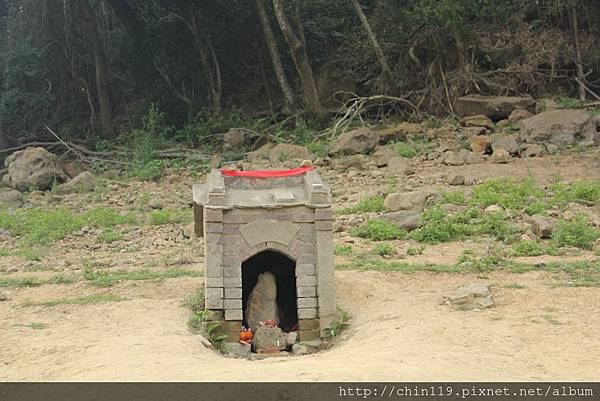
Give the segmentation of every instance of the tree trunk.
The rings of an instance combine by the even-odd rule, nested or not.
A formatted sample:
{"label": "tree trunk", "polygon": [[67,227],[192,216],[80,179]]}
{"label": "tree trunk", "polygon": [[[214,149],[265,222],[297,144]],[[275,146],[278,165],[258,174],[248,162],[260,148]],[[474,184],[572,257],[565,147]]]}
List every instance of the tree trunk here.
{"label": "tree trunk", "polygon": [[264,0],[256,0],[256,4],[259,18],[270,54],[276,78],[282,92],[284,99],[284,113],[289,114],[295,109],[296,103],[295,97],[293,91],[288,82],[281,60],[277,43],[269,22],[265,6]]}
{"label": "tree trunk", "polygon": [[292,29],[285,13],[282,0],[272,0],[276,18],[286,41],[290,49],[295,66],[300,77],[303,89],[303,95],[304,101],[309,110],[320,116],[324,116],[326,113],[320,101],[312,69],[310,65],[304,43],[299,39],[297,35]]}
{"label": "tree trunk", "polygon": [[110,94],[110,88],[106,58],[105,54],[100,41],[94,15],[88,0],[69,0],[73,12],[74,18],[83,36],[92,49],[94,57],[96,85],[97,94],[100,112],[100,117],[102,129],[102,136],[106,137],[110,137],[114,136],[114,129],[112,123],[112,104]]}
{"label": "tree trunk", "polygon": [[377,57],[381,68],[383,77],[386,85],[388,89],[393,89],[395,86],[393,75],[384,53],[377,39],[375,34],[372,30],[367,18],[362,9],[358,1],[359,0],[351,0],[355,10],[359,17],[361,21],[364,30],[365,30]]}
{"label": "tree trunk", "polygon": [[576,56],[576,72],[578,84],[578,90],[579,98],[582,102],[586,100],[585,77],[583,67],[581,51],[578,33],[578,20],[577,11],[576,7],[572,7],[570,11],[571,13],[571,28],[572,26],[574,44]]}
{"label": "tree trunk", "polygon": [[143,25],[137,17],[134,11],[131,7],[127,0],[106,0],[111,7],[117,18],[125,28],[130,34],[135,36],[136,39],[140,38],[143,31]]}

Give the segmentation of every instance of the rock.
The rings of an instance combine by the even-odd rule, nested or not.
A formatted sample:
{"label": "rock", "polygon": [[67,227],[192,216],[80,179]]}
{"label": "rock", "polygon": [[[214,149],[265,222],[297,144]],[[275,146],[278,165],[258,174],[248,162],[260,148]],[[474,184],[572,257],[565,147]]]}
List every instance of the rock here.
{"label": "rock", "polygon": [[292,347],[291,346],[297,342],[298,338],[298,333],[294,331],[295,332],[284,333],[284,335],[286,342],[288,348]]}
{"label": "rock", "polygon": [[373,160],[377,167],[383,167],[388,165],[390,158],[397,157],[397,153],[389,147],[379,147],[371,156],[371,160]]}
{"label": "rock", "polygon": [[524,109],[528,110],[534,107],[535,101],[530,97],[489,96],[475,95],[468,95],[456,99],[455,104],[455,110],[458,115],[462,117],[466,116],[483,115],[488,117],[495,121],[508,118],[514,109]]}
{"label": "rock", "polygon": [[574,144],[577,142],[585,146],[589,146],[600,143],[600,132],[598,132],[599,116],[590,116],[586,111],[565,109],[544,112],[530,118],[522,120],[518,123],[521,131],[520,134],[522,141],[530,143],[544,143],[548,142],[555,145],[562,146]]}
{"label": "rock", "polygon": [[8,301],[10,299],[8,295],[0,291],[0,301]]}
{"label": "rock", "polygon": [[0,194],[0,210],[8,207],[12,208],[16,208],[20,207],[23,203],[23,198],[20,192],[16,190],[10,189],[11,190],[1,191]]}
{"label": "rock", "polygon": [[249,152],[246,156],[246,160],[250,162],[254,162],[263,159],[269,159],[271,149],[276,145],[272,143],[266,143],[255,150],[251,152]]}
{"label": "rock", "polygon": [[485,135],[489,134],[489,130],[483,127],[465,127],[461,129],[461,132],[464,134],[462,135],[470,138],[471,137],[481,135]]}
{"label": "rock", "polygon": [[389,127],[375,132],[379,135],[379,142],[382,144],[399,141],[404,141],[408,138],[414,137],[421,134],[423,131],[422,125],[411,123],[403,122],[393,127]]}
{"label": "rock", "polygon": [[277,350],[282,351],[288,347],[282,329],[278,327],[266,326],[260,326],[256,331],[252,340],[252,349],[256,352]]}
{"label": "rock", "polygon": [[459,174],[455,174],[457,175],[451,175],[448,180],[448,184],[454,186],[463,185],[465,181],[465,177]]}
{"label": "rock", "polygon": [[467,155],[465,162],[468,164],[472,165],[473,164],[479,164],[484,162],[484,159],[482,155],[478,153],[473,152],[469,152]]}
{"label": "rock", "polygon": [[395,156],[390,158],[388,162],[388,169],[396,175],[409,175],[415,172],[413,168],[412,168],[408,159],[399,156]]}
{"label": "rock", "polygon": [[519,145],[517,141],[513,135],[502,135],[495,138],[491,146],[493,152],[500,150],[504,150],[510,154],[514,155],[518,154],[519,150]]}
{"label": "rock", "polygon": [[506,120],[508,124],[507,125],[511,123],[515,123],[524,119],[525,119],[529,118],[533,116],[533,114],[527,110],[523,109],[516,109],[511,112],[511,113],[507,120]]}
{"label": "rock", "polygon": [[490,205],[484,209],[484,213],[504,213],[504,209],[502,206],[498,205]]}
{"label": "rock", "polygon": [[255,286],[250,294],[246,303],[246,308],[245,315],[248,326],[251,330],[255,331],[259,325],[259,321],[273,320],[279,323],[278,306],[276,302],[277,288],[275,276],[269,272],[264,272],[259,275]]}
{"label": "rock", "polygon": [[500,149],[492,153],[491,160],[492,162],[500,164],[504,164],[510,162],[511,160],[511,156],[506,150]]}
{"label": "rock", "polygon": [[273,147],[269,152],[269,157],[272,162],[281,162],[289,160],[304,160],[309,158],[309,154],[308,149],[304,146],[297,145],[291,144],[285,144],[281,143]]}
{"label": "rock", "polygon": [[73,193],[77,192],[79,193],[88,192],[94,189],[96,182],[96,178],[95,174],[89,171],[86,171],[81,173],[69,181],[58,186],[57,189],[60,193]]}
{"label": "rock", "polygon": [[553,226],[552,222],[543,216],[539,214],[534,214],[536,215],[531,216],[530,223],[532,232],[538,237],[543,239],[547,239],[552,236]]}
{"label": "rock", "polygon": [[449,296],[445,297],[447,303],[448,303],[458,310],[468,310],[489,308],[495,305],[493,298],[488,285],[486,284],[470,284],[468,285],[462,286],[456,289],[454,293]]}
{"label": "rock", "polygon": [[395,193],[391,193],[386,196],[384,202],[384,206],[389,210],[393,212],[401,210],[415,210],[422,211],[423,208],[428,197],[427,193],[420,191],[412,191],[414,192]]}
{"label": "rock", "polygon": [[399,228],[409,231],[413,230],[421,226],[420,214],[420,210],[402,210],[394,212],[386,213],[378,217],[379,219],[387,221],[395,225]]}
{"label": "rock", "polygon": [[551,99],[540,99],[536,102],[535,109],[535,113],[539,114],[540,113],[550,111],[558,110],[563,108],[560,104]]}
{"label": "rock", "polygon": [[465,164],[465,161],[461,154],[457,152],[448,151],[450,152],[446,152],[443,156],[443,163],[449,165],[455,166],[459,166]]}
{"label": "rock", "polygon": [[483,135],[479,135],[471,137],[470,142],[470,147],[473,152],[481,154],[488,153],[491,151],[491,147],[493,140],[489,136]]}
{"label": "rock", "polygon": [[317,340],[313,341],[304,341],[296,343],[292,347],[292,353],[299,355],[306,355],[318,352],[322,344],[321,340]]}
{"label": "rock", "polygon": [[368,128],[359,128],[344,133],[337,138],[334,143],[329,152],[330,155],[351,155],[370,152],[379,142],[379,136],[380,135]]}
{"label": "rock", "polygon": [[35,148],[30,147],[22,151],[14,152],[5,160],[5,164],[8,168],[8,173],[3,178],[4,184],[22,192],[34,187],[43,190],[49,189],[56,183],[60,183],[68,179],[57,156],[40,147]]}
{"label": "rock", "polygon": [[483,127],[487,129],[492,129],[494,125],[491,119],[484,115],[474,115],[472,116],[466,116],[461,119],[460,124],[464,127]]}
{"label": "rock", "polygon": [[251,356],[251,344],[233,343],[228,342],[224,344],[224,349],[227,350],[227,355],[231,357],[238,358],[247,358]]}
{"label": "rock", "polygon": [[347,170],[350,168],[355,168],[360,170],[364,170],[367,159],[364,155],[356,155],[352,156],[346,157],[340,159],[334,160],[333,167],[338,170]]}
{"label": "rock", "polygon": [[336,233],[342,232],[345,231],[345,227],[344,224],[339,221],[335,221],[333,224],[333,232]]}
{"label": "rock", "polygon": [[195,223],[190,223],[183,227],[183,233],[184,237],[189,238],[195,238]]}
{"label": "rock", "polygon": [[523,147],[522,155],[525,157],[533,157],[542,155],[544,153],[544,149],[543,146],[536,144],[525,144]]}

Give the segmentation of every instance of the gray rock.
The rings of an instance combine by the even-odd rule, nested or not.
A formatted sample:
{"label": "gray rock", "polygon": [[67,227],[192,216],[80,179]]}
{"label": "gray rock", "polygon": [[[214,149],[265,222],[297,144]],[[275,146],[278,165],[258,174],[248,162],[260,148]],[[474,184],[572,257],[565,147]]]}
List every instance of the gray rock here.
{"label": "gray rock", "polygon": [[10,189],[12,190],[0,191],[0,209],[6,207],[10,207],[14,208],[19,207],[23,204],[23,200],[22,195],[19,191]]}
{"label": "gray rock", "polygon": [[447,165],[458,166],[465,164],[465,161],[461,154],[460,154],[456,152],[449,151],[444,154],[443,159],[443,163]]}
{"label": "gray rock", "polygon": [[573,144],[577,142],[585,146],[589,146],[600,143],[600,133],[597,128],[600,121],[600,117],[596,116],[590,116],[586,111],[565,109],[544,112],[532,117],[519,121],[521,139],[525,142],[549,143],[560,146],[564,146]]}
{"label": "gray rock", "polygon": [[292,346],[297,342],[298,338],[298,333],[296,332],[291,332],[287,333],[284,333],[284,335],[286,342],[288,348]]}
{"label": "gray rock", "polygon": [[451,175],[448,180],[448,184],[454,186],[463,185],[465,181],[465,177],[459,174],[455,174],[457,175]]}
{"label": "gray rock", "polygon": [[511,157],[509,153],[505,150],[501,149],[498,149],[492,154],[491,159],[492,162],[500,164],[504,164],[510,162],[512,158]]}
{"label": "gray rock", "polygon": [[224,344],[224,348],[226,351],[228,356],[236,358],[247,358],[251,356],[251,344],[232,343],[228,342]]}
{"label": "gray rock", "polygon": [[494,125],[490,118],[484,115],[476,115],[472,116],[467,116],[463,118],[460,122],[461,125],[465,127],[482,127],[488,129],[492,129]]}
{"label": "gray rock", "polygon": [[470,165],[475,164],[479,164],[484,162],[484,159],[482,155],[478,153],[473,152],[469,152],[469,153],[466,158],[466,163]]}
{"label": "gray rock", "polygon": [[314,341],[305,341],[297,343],[292,346],[292,353],[299,355],[306,355],[314,353],[319,351],[322,344],[322,340],[316,340]]}
{"label": "gray rock", "polygon": [[485,213],[504,213],[505,211],[503,207],[499,205],[491,205],[487,207],[484,210]]}
{"label": "gray rock", "polygon": [[272,162],[281,162],[291,160],[301,160],[308,159],[309,157],[308,149],[304,146],[297,145],[291,144],[287,144],[281,143],[273,147],[269,152],[269,157]]}
{"label": "gray rock", "polygon": [[3,183],[8,186],[23,192],[33,187],[43,190],[49,189],[56,183],[60,183],[66,180],[67,177],[57,156],[40,147],[35,148],[30,147],[24,150],[16,152],[12,154],[5,160],[5,164],[8,168],[8,173],[3,176]]}
{"label": "gray rock", "polygon": [[388,160],[388,167],[390,171],[397,175],[409,175],[414,173],[414,169],[412,168],[408,159],[399,156],[395,156]]}
{"label": "gray rock", "polygon": [[423,208],[429,194],[421,191],[412,191],[414,192],[395,193],[391,193],[387,195],[384,201],[384,206],[389,210],[393,212],[401,210],[416,210],[421,211]]}
{"label": "gray rock", "polygon": [[250,294],[247,301],[245,314],[248,325],[251,330],[256,331],[260,321],[273,320],[279,323],[278,306],[276,302],[277,288],[275,276],[269,272],[259,274],[257,283]]}
{"label": "gray rock", "polygon": [[531,217],[530,221],[531,227],[532,232],[538,237],[544,239],[550,238],[552,235],[553,227],[553,223],[549,220],[540,214],[536,214]]}
{"label": "gray rock", "polygon": [[58,186],[58,191],[61,193],[88,192],[94,189],[96,182],[96,175],[89,171],[86,171],[81,173],[69,181]]}
{"label": "gray rock", "polygon": [[267,351],[277,349],[281,351],[285,350],[287,347],[287,343],[282,330],[278,327],[262,326],[257,329],[252,341],[252,349],[256,352]]}
{"label": "gray rock", "polygon": [[334,161],[334,168],[338,170],[346,170],[353,167],[362,171],[365,167],[366,161],[366,157],[363,155],[352,155],[354,156],[345,157]]}
{"label": "gray rock", "polygon": [[543,146],[536,144],[526,144],[523,148],[522,155],[526,157],[533,157],[542,155],[544,153],[544,149]]}
{"label": "gray rock", "polygon": [[510,154],[514,155],[518,154],[519,150],[519,145],[517,141],[514,136],[510,135],[501,135],[493,140],[491,147],[494,152],[498,150],[504,150]]}
{"label": "gray rock", "polygon": [[533,114],[527,110],[523,109],[516,109],[511,112],[511,113],[507,120],[507,123],[515,123],[524,119],[529,118],[533,116]]}
{"label": "gray rock", "polygon": [[446,303],[448,303],[458,310],[468,310],[489,308],[495,305],[493,298],[488,285],[486,284],[470,284],[468,285],[462,286],[456,289],[454,293],[446,297],[445,296]]}
{"label": "gray rock", "polygon": [[413,230],[421,226],[420,215],[420,210],[401,210],[396,212],[386,213],[378,217],[379,219],[387,221],[395,225],[399,228],[409,231]]}
{"label": "gray rock", "polygon": [[491,96],[473,95],[468,95],[456,99],[455,104],[455,111],[460,116],[465,116],[484,115],[496,121],[508,118],[514,109],[532,109],[535,104],[534,98],[528,97]]}
{"label": "gray rock", "polygon": [[392,149],[388,147],[379,147],[373,154],[370,159],[374,161],[377,167],[382,167],[387,166],[390,159],[397,156],[396,152]]}
{"label": "gray rock", "polygon": [[351,155],[370,152],[379,142],[379,136],[380,135],[368,128],[359,128],[344,133],[337,138],[334,143],[329,152],[330,155]]}

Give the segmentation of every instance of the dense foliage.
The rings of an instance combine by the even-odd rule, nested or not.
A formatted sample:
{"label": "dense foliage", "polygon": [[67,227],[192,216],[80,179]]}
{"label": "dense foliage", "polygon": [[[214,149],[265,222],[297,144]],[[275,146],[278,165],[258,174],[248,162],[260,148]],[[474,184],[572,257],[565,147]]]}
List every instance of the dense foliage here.
{"label": "dense foliage", "polygon": [[[0,149],[34,140],[48,139],[44,124],[52,127],[68,140],[110,138],[144,124],[143,116],[152,104],[157,105],[167,125],[180,128],[162,133],[195,143],[199,136],[210,134],[215,115],[236,113],[256,118],[307,111],[323,120],[340,105],[329,96],[336,91],[351,91],[361,96],[386,94],[410,99],[423,114],[447,114],[451,98],[465,93],[585,96],[575,78],[583,78],[591,92],[599,89],[600,51],[596,45],[600,30],[600,3],[596,0],[361,0],[183,0],[0,0]],[[264,9],[265,18],[261,20],[260,7]],[[285,97],[286,83],[290,90]]]}

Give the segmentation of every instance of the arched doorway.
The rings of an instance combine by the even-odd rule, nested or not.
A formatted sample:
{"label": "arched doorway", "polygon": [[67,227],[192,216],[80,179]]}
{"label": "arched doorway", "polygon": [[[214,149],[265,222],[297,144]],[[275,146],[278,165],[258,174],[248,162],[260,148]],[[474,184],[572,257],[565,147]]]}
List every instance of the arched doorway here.
{"label": "arched doorway", "polygon": [[280,327],[285,331],[291,331],[298,323],[298,317],[296,300],[297,296],[295,270],[296,264],[294,260],[279,252],[271,250],[265,250],[249,258],[242,263],[242,305],[244,313],[243,325],[247,326],[246,315],[246,304],[249,296],[257,282],[259,275],[264,272],[270,272],[276,277],[277,293],[276,301],[280,312]]}

